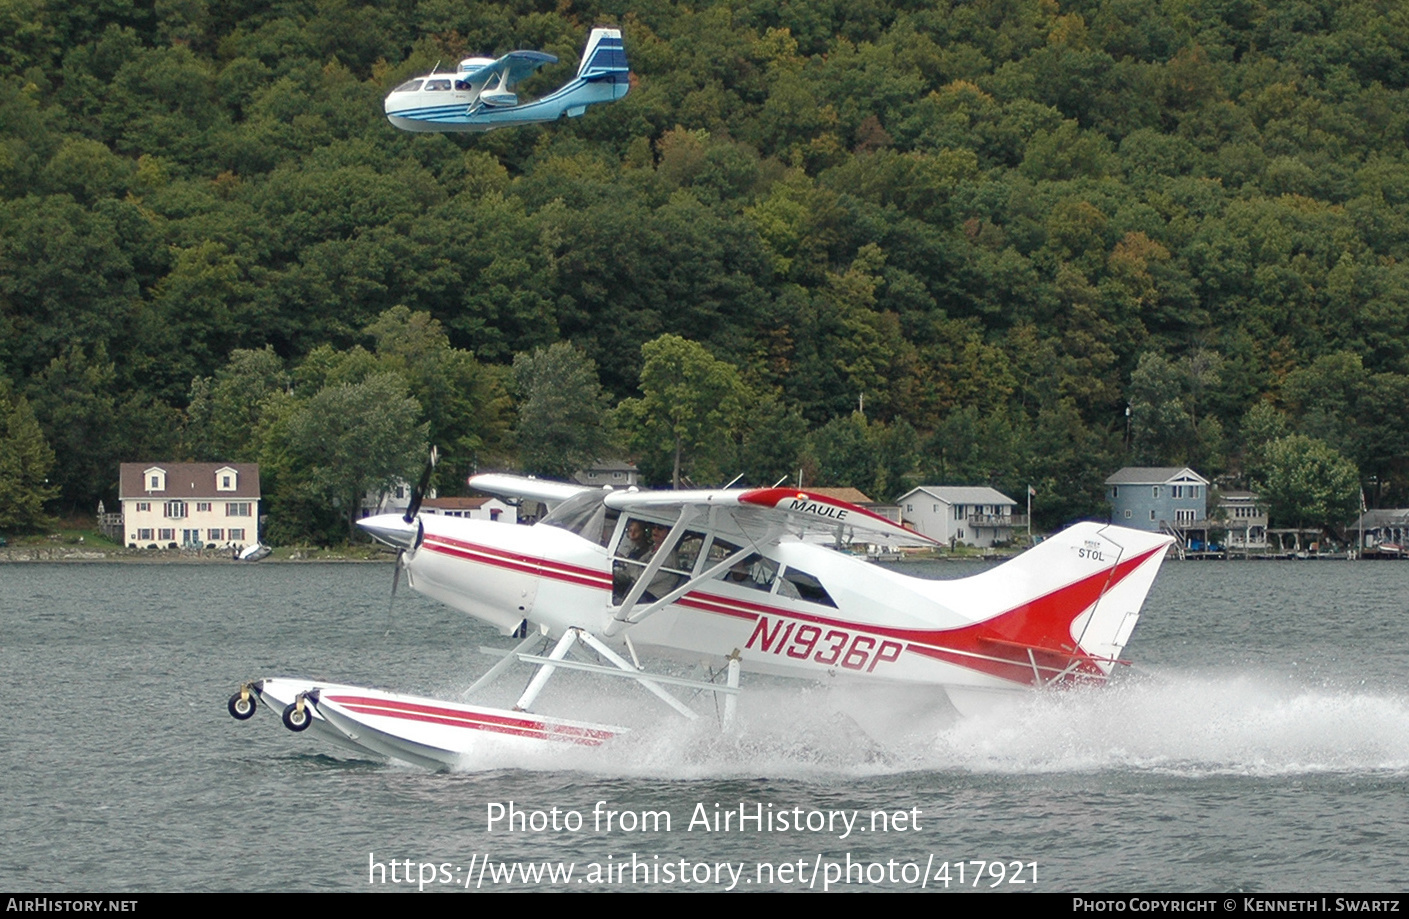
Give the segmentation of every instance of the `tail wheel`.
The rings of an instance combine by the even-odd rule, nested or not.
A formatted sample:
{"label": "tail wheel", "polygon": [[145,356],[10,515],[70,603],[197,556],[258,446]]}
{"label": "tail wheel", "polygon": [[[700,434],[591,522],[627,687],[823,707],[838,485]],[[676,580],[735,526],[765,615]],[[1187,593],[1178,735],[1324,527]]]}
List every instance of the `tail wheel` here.
{"label": "tail wheel", "polygon": [[306,705],[300,700],[290,704],[283,710],[282,721],[289,730],[296,732],[304,731],[310,726],[312,719],[311,713]]}
{"label": "tail wheel", "polygon": [[227,707],[231,716],[238,720],[247,720],[253,716],[257,707],[255,699],[247,690],[243,689],[230,697]]}

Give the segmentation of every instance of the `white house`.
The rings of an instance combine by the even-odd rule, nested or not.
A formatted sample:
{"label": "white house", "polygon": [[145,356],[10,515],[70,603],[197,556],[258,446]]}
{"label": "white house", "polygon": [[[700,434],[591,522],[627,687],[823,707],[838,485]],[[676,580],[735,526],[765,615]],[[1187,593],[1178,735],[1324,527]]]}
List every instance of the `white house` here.
{"label": "white house", "polygon": [[259,542],[259,504],[261,494],[258,464],[238,463],[155,463],[121,463],[119,493],[125,542],[132,547],[225,547],[254,545]]}
{"label": "white house", "polygon": [[920,486],[897,499],[905,524],[931,538],[944,543],[962,543],[985,548],[1012,538],[1014,527],[1027,527],[1027,515],[1015,514],[1016,502],[994,489],[983,486]]}
{"label": "white house", "polygon": [[517,508],[495,497],[448,497],[444,498],[426,498],[421,505],[421,513],[514,523],[518,523]]}

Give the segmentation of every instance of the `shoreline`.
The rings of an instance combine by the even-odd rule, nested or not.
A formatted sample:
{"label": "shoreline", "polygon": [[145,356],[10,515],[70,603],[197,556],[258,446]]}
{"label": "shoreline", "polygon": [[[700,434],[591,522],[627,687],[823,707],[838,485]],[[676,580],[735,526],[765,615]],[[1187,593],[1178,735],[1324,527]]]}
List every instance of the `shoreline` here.
{"label": "shoreline", "polygon": [[177,550],[99,549],[76,546],[23,546],[0,548],[0,564],[58,563],[115,564],[244,564],[291,563],[296,564],[319,563],[386,563],[394,560],[393,554],[369,557],[351,557],[334,554],[324,555],[319,553],[332,550],[297,550],[291,555],[279,557],[269,556],[257,563],[239,562],[226,553]]}

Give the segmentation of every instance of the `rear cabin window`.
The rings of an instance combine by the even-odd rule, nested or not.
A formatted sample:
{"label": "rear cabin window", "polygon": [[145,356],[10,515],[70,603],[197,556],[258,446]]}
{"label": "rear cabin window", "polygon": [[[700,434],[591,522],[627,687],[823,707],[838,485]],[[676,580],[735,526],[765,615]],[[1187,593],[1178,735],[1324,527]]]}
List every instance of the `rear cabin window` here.
{"label": "rear cabin window", "polygon": [[786,568],[779,583],[779,593],[826,606],[836,607],[835,603],[817,578],[812,575],[795,568]]}

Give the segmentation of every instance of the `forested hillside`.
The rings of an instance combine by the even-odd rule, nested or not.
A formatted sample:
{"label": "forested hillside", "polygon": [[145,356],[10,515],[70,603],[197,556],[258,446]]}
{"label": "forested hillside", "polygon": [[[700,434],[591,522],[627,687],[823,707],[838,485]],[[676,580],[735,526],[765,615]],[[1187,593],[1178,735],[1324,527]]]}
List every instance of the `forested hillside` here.
{"label": "forested hillside", "polygon": [[[428,439],[447,453],[442,492],[478,465],[556,471],[573,458],[620,446],[659,483],[679,472],[700,485],[796,476],[892,498],[914,481],[992,484],[1018,497],[1034,485],[1039,524],[1102,513],[1101,480],[1121,464],[1194,464],[1205,476],[1264,483],[1308,463],[1356,466],[1372,500],[1404,503],[1409,443],[1409,7],[1400,0],[1078,0],[486,3],[474,0],[253,2],[0,0],[0,527],[36,526],[40,512],[85,512],[114,495],[121,460],[260,460],[278,538],[346,534],[347,495],[401,467],[412,478]],[[384,120],[380,101],[398,81],[467,56],[535,47],[560,58],[524,88],[547,92],[573,73],[590,27],[621,26],[634,76],[628,97],[558,124],[463,137],[402,134]],[[374,451],[381,466],[359,481],[342,473]]]}

